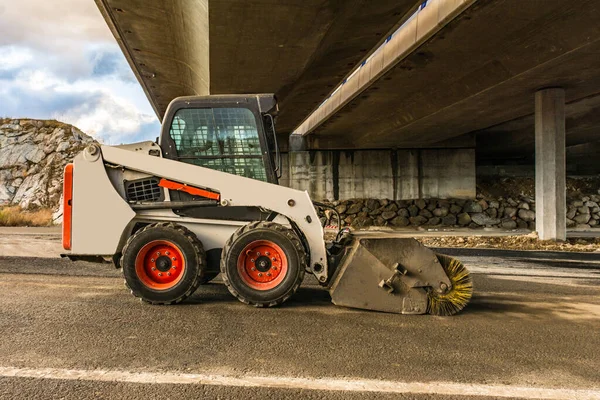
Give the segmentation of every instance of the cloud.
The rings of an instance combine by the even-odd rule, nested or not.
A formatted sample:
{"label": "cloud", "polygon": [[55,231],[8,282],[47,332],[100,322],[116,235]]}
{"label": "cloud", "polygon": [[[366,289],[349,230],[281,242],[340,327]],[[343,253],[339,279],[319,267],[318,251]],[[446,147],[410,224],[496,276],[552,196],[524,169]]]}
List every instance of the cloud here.
{"label": "cloud", "polygon": [[53,69],[60,70],[68,74],[82,74],[89,73],[88,55],[86,50],[92,46],[106,45],[118,48],[98,9],[92,0],[62,0],[58,1],[36,0],[20,0],[0,5],[0,47],[7,46],[22,48],[26,48],[35,53],[45,55],[45,59]]}
{"label": "cloud", "polygon": [[0,91],[0,104],[2,104],[0,116],[5,117],[42,119],[65,113],[68,110],[77,108],[82,104],[97,101],[98,93],[64,93],[50,92],[45,90],[33,91],[18,85],[10,85],[2,83],[3,87]]}
{"label": "cloud", "polygon": [[0,81],[3,80],[11,80],[16,78],[18,74],[18,71],[16,70],[4,70],[0,69]]}
{"label": "cloud", "polygon": [[2,52],[2,61],[0,64],[0,71],[14,71],[25,66],[33,61],[33,52],[29,49],[12,45],[9,46],[0,47],[0,51]]}
{"label": "cloud", "polygon": [[93,65],[92,77],[98,77],[115,76],[124,81],[133,82],[137,82],[135,77],[128,64],[124,61],[122,53],[120,51],[113,48],[106,48],[102,49],[97,49],[89,52],[89,56],[90,60]]}
{"label": "cloud", "polygon": [[160,133],[160,125],[154,116],[139,113],[133,105],[125,100],[101,94],[92,101],[88,101],[79,107],[69,109],[61,116],[60,120],[69,121],[84,131],[95,136],[105,143],[110,144],[120,144],[152,139]]}
{"label": "cloud", "polygon": [[54,50],[68,48],[75,44],[83,42],[99,42],[110,43],[114,41],[111,34],[93,0],[61,0],[57,1],[39,0],[20,0],[0,3],[0,45],[22,45],[40,50]]}
{"label": "cloud", "polygon": [[[45,70],[27,69],[19,72],[14,79],[5,80],[0,77],[0,115],[8,117],[22,117],[43,119],[50,118],[73,124],[85,132],[108,144],[117,144],[149,139],[153,139],[160,128],[158,121],[150,108],[140,87],[136,82],[125,82],[112,74],[86,79],[81,79],[70,82]],[[138,92],[132,99],[128,99],[134,91]],[[154,128],[156,132],[150,133],[150,127]],[[124,94],[119,96],[119,91]]]}
{"label": "cloud", "polygon": [[9,5],[0,3],[0,117],[23,117],[43,119],[58,119],[74,125],[108,144],[124,143],[155,138],[159,131],[158,121],[147,99],[93,1],[71,0],[52,1],[42,0],[20,0]]}

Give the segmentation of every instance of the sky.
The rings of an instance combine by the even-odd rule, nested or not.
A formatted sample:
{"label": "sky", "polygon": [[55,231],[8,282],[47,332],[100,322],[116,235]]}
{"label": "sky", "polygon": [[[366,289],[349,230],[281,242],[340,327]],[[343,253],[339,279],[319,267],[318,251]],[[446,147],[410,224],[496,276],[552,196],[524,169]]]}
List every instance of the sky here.
{"label": "sky", "polygon": [[154,112],[116,42],[105,23],[93,0],[0,0],[0,118],[56,119],[73,125],[105,144],[130,143],[143,140],[154,140],[159,133],[160,125]]}

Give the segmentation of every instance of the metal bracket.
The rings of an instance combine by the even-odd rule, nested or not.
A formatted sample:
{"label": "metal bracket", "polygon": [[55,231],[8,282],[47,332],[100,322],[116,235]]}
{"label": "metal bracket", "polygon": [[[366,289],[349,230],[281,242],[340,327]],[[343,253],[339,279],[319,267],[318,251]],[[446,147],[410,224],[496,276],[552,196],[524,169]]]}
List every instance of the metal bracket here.
{"label": "metal bracket", "polygon": [[378,285],[381,288],[385,290],[390,294],[394,293],[395,288],[393,284],[395,280],[407,274],[407,270],[397,263],[393,267],[394,272],[390,278],[385,280],[381,280]]}

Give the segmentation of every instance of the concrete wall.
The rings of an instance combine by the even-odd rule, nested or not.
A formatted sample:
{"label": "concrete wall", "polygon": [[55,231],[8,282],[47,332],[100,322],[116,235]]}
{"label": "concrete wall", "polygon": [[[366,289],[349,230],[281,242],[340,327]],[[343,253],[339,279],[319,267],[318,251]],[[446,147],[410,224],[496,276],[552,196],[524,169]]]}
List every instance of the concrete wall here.
{"label": "concrete wall", "polygon": [[568,147],[566,150],[567,162],[567,173],[571,175],[589,176],[598,175],[600,174],[600,160],[597,158],[600,153],[600,142],[595,142]]}
{"label": "concrete wall", "polygon": [[477,165],[477,178],[489,178],[493,177],[497,178],[514,177],[522,177],[533,178],[535,175],[535,166],[532,164],[525,164],[523,165],[517,164],[513,165]]}
{"label": "concrete wall", "polygon": [[422,167],[421,178],[421,189],[423,198],[474,198],[476,195],[476,165],[475,150],[465,149],[432,149],[430,150],[421,150]]}
{"label": "concrete wall", "polygon": [[[600,175],[600,160],[597,155],[600,154],[600,142],[588,143],[570,146],[566,148],[566,166],[567,176],[595,176]],[[525,158],[517,163],[513,160],[508,160],[504,165],[500,159],[493,162],[485,159],[485,155],[478,159],[480,162],[482,157],[484,165],[477,165],[477,177],[535,177],[535,172],[534,157]]]}
{"label": "concrete wall", "polygon": [[294,152],[284,155],[284,175],[280,181],[281,184],[302,190],[307,190],[315,200],[340,200],[358,198],[414,199],[421,198],[474,198],[476,193],[475,182],[475,149],[434,149],[420,150],[409,150],[320,151],[310,151]]}

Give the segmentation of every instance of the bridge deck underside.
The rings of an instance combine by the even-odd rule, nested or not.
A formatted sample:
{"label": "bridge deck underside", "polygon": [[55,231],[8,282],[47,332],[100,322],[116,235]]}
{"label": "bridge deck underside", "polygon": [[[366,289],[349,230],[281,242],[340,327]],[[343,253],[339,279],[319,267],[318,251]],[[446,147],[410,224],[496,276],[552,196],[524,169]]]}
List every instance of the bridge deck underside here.
{"label": "bridge deck underside", "polygon": [[436,35],[382,76],[325,122],[311,134],[312,147],[321,148],[371,148],[431,146],[468,133],[477,132],[478,147],[489,146],[489,153],[500,149],[505,153],[513,151],[530,151],[533,147],[534,91],[549,86],[560,86],[566,89],[568,108],[568,143],[575,144],[599,140],[600,114],[598,110],[600,99],[595,97],[600,93],[600,25],[596,24],[600,16],[600,3],[590,0],[552,0],[517,2],[513,0],[479,0]]}
{"label": "bridge deck underside", "polygon": [[170,100],[178,96],[235,93],[276,93],[280,101],[279,131],[290,133],[373,48],[384,41],[388,33],[398,25],[402,18],[417,6],[418,0],[378,1],[358,0],[153,0],[96,0],[144,88],[158,115],[162,117]]}

